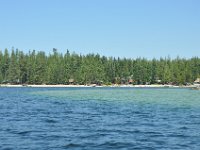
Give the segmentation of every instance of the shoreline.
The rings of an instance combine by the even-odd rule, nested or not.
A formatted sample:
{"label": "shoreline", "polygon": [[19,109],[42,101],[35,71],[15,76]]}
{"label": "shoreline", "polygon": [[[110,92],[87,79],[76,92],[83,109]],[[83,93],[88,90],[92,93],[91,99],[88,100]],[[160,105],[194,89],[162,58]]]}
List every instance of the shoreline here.
{"label": "shoreline", "polygon": [[157,84],[149,85],[115,85],[117,84],[109,85],[100,85],[102,86],[94,85],[66,85],[62,84],[54,85],[30,85],[32,84],[24,85],[20,85],[4,84],[0,84],[0,87],[25,87],[42,88],[73,88],[78,87],[76,88],[81,87],[120,87],[125,88],[127,87],[132,88],[130,87],[137,88],[193,88],[197,87],[195,85],[183,86],[167,85],[155,85]]}

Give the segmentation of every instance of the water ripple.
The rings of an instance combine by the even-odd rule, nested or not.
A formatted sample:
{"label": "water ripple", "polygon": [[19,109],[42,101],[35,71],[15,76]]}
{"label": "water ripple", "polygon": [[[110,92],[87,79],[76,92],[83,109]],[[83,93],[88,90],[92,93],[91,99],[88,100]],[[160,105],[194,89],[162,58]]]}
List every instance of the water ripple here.
{"label": "water ripple", "polygon": [[43,149],[87,149],[122,149],[126,150],[139,149],[185,149],[200,150],[200,130],[199,125],[200,109],[199,92],[186,89],[161,89],[111,88],[21,88],[23,89],[3,88],[4,92],[0,92],[0,149],[28,150]]}

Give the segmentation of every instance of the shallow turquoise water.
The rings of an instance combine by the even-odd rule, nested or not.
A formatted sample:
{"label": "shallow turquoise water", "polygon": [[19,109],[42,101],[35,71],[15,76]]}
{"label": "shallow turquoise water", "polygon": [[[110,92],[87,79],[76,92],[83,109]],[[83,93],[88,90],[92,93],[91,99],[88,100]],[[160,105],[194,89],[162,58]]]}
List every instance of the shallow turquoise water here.
{"label": "shallow turquoise water", "polygon": [[91,149],[196,149],[200,149],[200,91],[187,89],[133,88],[0,88],[0,149]]}

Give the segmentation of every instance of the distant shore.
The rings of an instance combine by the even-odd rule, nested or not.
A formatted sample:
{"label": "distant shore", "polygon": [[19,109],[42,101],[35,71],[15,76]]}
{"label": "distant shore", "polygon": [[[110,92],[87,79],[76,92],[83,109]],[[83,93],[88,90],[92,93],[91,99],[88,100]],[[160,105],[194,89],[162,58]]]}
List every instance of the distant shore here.
{"label": "distant shore", "polygon": [[196,87],[195,85],[183,86],[167,85],[159,85],[155,84],[151,85],[121,85],[123,84],[119,85],[118,84],[108,85],[101,85],[101,86],[93,84],[91,85],[66,85],[62,84],[54,85],[30,85],[32,84],[24,85],[20,85],[4,84],[0,84],[0,87],[28,87],[43,88],[54,88],[58,87],[62,88],[79,87],[129,87],[144,88],[192,88]]}

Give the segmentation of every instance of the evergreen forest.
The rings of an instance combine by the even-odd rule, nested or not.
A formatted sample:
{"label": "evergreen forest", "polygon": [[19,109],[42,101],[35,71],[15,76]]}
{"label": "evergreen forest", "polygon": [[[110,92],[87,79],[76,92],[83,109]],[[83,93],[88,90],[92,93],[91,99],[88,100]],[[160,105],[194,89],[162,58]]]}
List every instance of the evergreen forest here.
{"label": "evergreen forest", "polygon": [[83,55],[75,53],[71,53],[67,50],[64,54],[58,52],[58,50],[54,48],[51,53],[47,54],[43,51],[37,51],[33,50],[26,53],[20,50],[12,48],[12,50],[5,49],[0,51],[0,83],[5,84],[5,83],[16,84],[108,84],[106,85],[113,84],[166,84],[183,85],[193,83],[200,75],[200,58],[194,57],[189,59],[183,58],[178,58],[172,59],[169,57],[149,60],[144,58],[131,59],[123,58],[118,58],[101,56],[98,54],[91,54]]}

